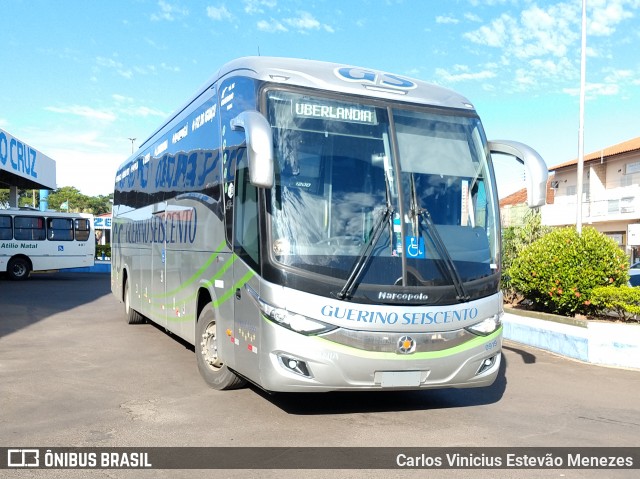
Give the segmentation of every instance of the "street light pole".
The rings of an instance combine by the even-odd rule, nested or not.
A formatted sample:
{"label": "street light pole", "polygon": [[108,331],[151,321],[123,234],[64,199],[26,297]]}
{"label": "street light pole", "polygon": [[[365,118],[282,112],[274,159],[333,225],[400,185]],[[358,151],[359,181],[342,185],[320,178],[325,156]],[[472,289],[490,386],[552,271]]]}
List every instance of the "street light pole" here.
{"label": "street light pole", "polygon": [[135,142],[136,138],[128,138],[131,142],[131,151],[132,155],[134,151],[134,140]]}
{"label": "street light pole", "polygon": [[577,198],[576,225],[576,230],[579,236],[582,231],[582,205],[583,183],[584,157],[584,124],[586,69],[586,0],[582,0],[582,37],[581,60],[581,75],[580,98],[579,140],[578,145],[577,184],[576,188]]}

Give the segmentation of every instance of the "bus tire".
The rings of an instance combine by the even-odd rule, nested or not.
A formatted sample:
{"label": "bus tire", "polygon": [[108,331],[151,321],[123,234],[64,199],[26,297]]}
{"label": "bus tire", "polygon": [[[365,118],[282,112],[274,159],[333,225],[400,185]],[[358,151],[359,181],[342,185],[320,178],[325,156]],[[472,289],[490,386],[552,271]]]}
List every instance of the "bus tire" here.
{"label": "bus tire", "polygon": [[31,266],[28,260],[24,258],[20,257],[14,257],[8,262],[7,267],[7,274],[10,280],[19,281],[28,279],[30,275],[31,271]]}
{"label": "bus tire", "polygon": [[245,380],[239,377],[224,364],[219,354],[218,344],[223,339],[218,335],[216,318],[210,302],[203,309],[199,315],[196,330],[195,353],[196,351],[197,364],[199,372],[209,387],[219,390],[237,389],[245,385]]}
{"label": "bus tire", "polygon": [[145,318],[138,312],[134,310],[131,306],[131,294],[129,281],[125,279],[124,288],[124,302],[125,314],[128,324],[141,324],[145,322]]}

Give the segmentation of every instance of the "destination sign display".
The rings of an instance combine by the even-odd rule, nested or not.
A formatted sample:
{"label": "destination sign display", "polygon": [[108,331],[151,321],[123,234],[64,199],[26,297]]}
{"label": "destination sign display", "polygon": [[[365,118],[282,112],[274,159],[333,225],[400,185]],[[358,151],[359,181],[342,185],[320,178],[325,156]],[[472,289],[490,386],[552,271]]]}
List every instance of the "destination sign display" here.
{"label": "destination sign display", "polygon": [[316,118],[318,119],[357,123],[370,124],[375,125],[377,122],[375,108],[356,104],[304,99],[301,99],[292,103],[294,117]]}

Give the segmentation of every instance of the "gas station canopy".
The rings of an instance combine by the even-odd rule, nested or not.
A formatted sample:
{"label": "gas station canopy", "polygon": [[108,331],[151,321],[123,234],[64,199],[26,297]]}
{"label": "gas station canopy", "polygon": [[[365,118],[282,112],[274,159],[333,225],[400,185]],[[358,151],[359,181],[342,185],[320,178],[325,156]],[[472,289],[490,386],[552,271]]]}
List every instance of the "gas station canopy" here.
{"label": "gas station canopy", "polygon": [[11,196],[17,196],[17,189],[56,189],[56,168],[55,161],[32,147],[14,137],[0,128],[0,188],[9,188],[12,192]]}

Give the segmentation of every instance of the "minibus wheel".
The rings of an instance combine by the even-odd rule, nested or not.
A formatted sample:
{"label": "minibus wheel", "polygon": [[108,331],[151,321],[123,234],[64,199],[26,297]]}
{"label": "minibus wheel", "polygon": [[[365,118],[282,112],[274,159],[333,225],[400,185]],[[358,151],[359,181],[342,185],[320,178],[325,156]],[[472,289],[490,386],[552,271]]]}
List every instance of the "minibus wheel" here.
{"label": "minibus wheel", "polygon": [[30,277],[31,269],[29,262],[25,259],[20,257],[14,257],[8,262],[7,269],[7,273],[9,278],[16,281],[25,280]]}
{"label": "minibus wheel", "polygon": [[245,380],[239,377],[224,364],[219,352],[219,346],[222,340],[219,334],[215,315],[212,308],[211,303],[208,303],[199,314],[196,330],[195,350],[197,359],[198,370],[205,381],[210,387],[218,390],[233,389],[239,388],[245,385]]}

